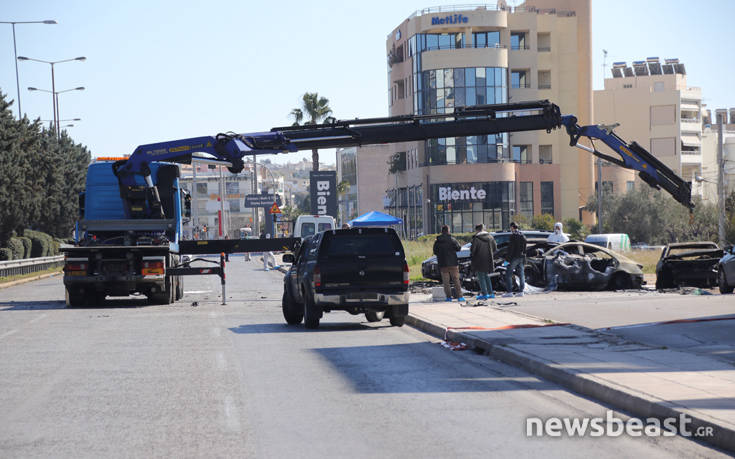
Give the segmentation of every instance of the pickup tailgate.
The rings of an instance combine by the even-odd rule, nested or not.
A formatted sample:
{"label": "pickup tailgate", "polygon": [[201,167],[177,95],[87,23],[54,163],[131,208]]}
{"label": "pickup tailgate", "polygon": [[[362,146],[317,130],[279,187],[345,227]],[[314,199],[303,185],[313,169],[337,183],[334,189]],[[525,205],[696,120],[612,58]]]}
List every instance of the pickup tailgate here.
{"label": "pickup tailgate", "polygon": [[378,229],[363,229],[344,232],[326,233],[320,254],[318,264],[320,270],[322,287],[324,291],[334,290],[358,292],[362,291],[379,292],[402,291],[406,289],[403,280],[405,257],[401,243],[395,232]]}

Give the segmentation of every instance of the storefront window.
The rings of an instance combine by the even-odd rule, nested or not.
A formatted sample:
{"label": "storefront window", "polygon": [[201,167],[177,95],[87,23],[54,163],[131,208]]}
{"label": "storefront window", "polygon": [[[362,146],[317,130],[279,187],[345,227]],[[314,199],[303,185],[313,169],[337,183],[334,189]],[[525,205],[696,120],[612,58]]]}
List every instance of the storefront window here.
{"label": "storefront window", "polygon": [[520,182],[520,212],[527,220],[529,222],[533,219],[533,182]]}
{"label": "storefront window", "polygon": [[438,232],[443,224],[449,225],[451,232],[471,232],[477,224],[482,223],[491,231],[496,231],[509,228],[511,209],[515,209],[515,191],[514,182],[487,182],[485,183],[467,183],[439,184],[431,186],[432,222],[429,229],[433,232]]}
{"label": "storefront window", "polygon": [[547,214],[554,215],[554,187],[553,182],[540,182],[541,202],[541,214]]}

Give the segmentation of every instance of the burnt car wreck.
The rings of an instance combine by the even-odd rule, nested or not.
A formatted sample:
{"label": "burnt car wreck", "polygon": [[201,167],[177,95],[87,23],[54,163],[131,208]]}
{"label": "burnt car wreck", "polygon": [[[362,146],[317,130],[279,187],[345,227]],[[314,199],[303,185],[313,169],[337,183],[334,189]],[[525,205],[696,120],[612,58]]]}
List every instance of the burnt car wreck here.
{"label": "burnt car wreck", "polygon": [[676,243],[665,246],[656,267],[657,280],[656,285],[657,290],[687,286],[708,288],[716,286],[718,282],[718,263],[725,253],[715,242],[688,242],[686,243]]}
{"label": "burnt car wreck", "polygon": [[631,260],[610,250],[596,245],[580,242],[568,242],[557,246],[536,257],[528,258],[526,272],[527,282],[534,286],[550,289],[569,290],[600,290],[611,289],[615,290],[632,289],[639,289],[643,284],[643,275],[642,266]]}

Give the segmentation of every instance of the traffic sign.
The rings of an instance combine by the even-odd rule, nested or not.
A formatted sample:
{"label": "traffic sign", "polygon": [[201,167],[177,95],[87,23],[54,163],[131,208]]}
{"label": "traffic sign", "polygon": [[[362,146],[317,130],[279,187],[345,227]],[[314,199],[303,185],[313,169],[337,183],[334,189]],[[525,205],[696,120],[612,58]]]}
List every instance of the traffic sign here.
{"label": "traffic sign", "polygon": [[270,209],[269,213],[272,214],[281,214],[281,211],[277,204],[277,203],[274,202]]}

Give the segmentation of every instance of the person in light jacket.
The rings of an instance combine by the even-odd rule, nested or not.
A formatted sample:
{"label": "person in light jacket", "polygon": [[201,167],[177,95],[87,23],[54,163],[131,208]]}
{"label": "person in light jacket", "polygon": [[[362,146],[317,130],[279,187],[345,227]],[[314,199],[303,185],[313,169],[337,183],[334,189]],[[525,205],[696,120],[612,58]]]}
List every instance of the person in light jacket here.
{"label": "person in light jacket", "polygon": [[549,242],[564,243],[569,241],[569,239],[563,232],[563,224],[560,222],[556,222],[554,226],[554,232],[548,236],[547,241]]}
{"label": "person in light jacket", "polygon": [[476,274],[480,286],[481,294],[477,296],[477,299],[484,300],[495,297],[494,291],[489,277],[489,273],[494,271],[494,253],[498,250],[494,237],[484,230],[484,224],[478,224],[475,228],[477,233],[472,237],[471,252],[471,268]]}

